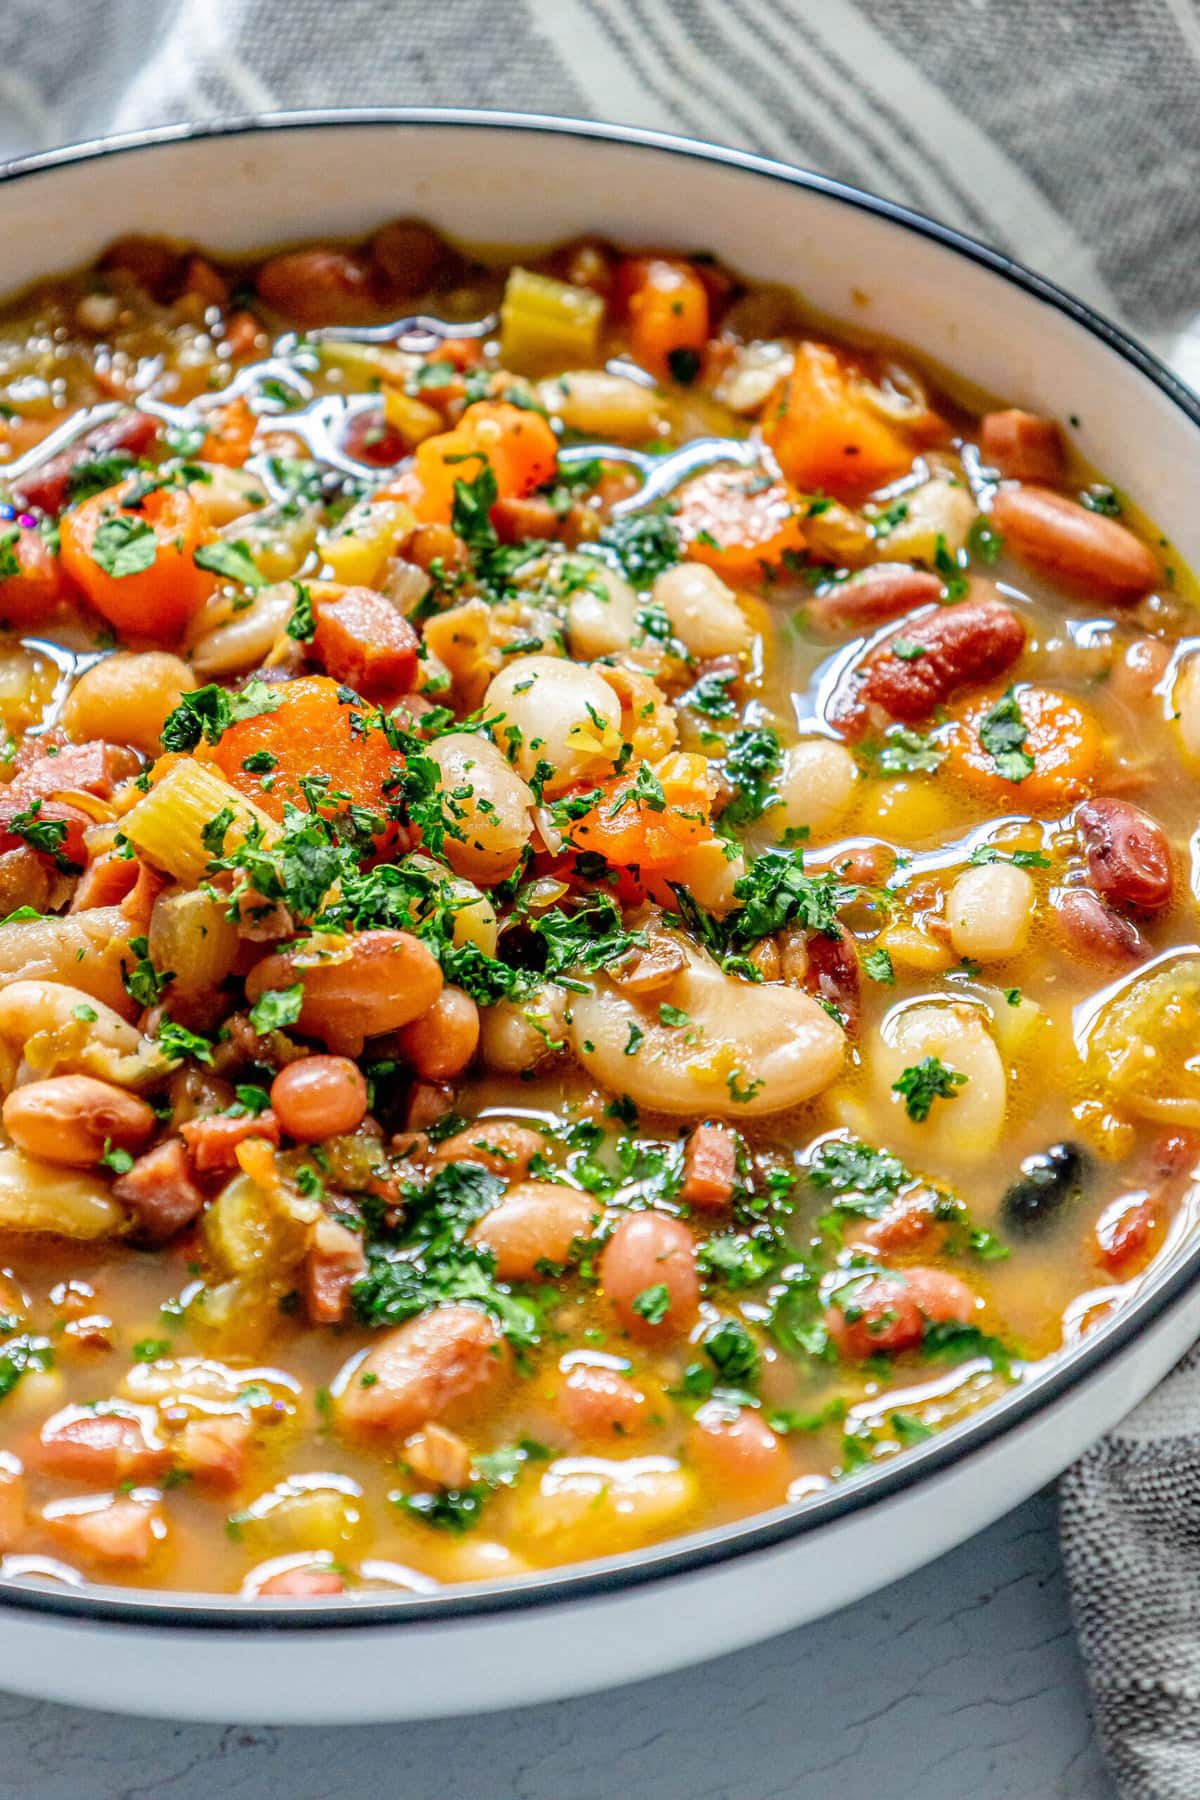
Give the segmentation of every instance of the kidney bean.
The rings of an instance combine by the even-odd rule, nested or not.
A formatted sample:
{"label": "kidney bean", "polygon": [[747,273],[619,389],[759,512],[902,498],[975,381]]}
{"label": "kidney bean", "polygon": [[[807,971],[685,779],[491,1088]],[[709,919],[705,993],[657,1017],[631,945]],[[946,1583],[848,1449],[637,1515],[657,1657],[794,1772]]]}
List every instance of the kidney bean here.
{"label": "kidney bean", "polygon": [[99,265],[102,270],[119,272],[161,301],[177,289],[184,265],[183,255],[158,239],[132,234],[118,239],[109,246],[101,258]]}
{"label": "kidney bean", "polygon": [[[1025,626],[1012,608],[997,600],[951,606],[920,620],[886,641],[851,679],[846,689],[834,697],[833,715],[849,727],[865,728],[865,708],[875,705],[895,719],[912,723],[925,718],[960,686],[988,680],[1003,673],[1019,656],[1025,641]],[[921,647],[921,656],[898,657],[892,646],[902,637],[905,647]]]}
{"label": "kidney bean", "polygon": [[420,1317],[413,1318],[379,1338],[362,1364],[350,1376],[334,1404],[340,1424],[352,1432],[385,1432],[392,1438],[403,1436],[459,1407],[483,1402],[512,1377],[512,1356],[497,1326],[484,1312],[467,1304],[442,1304]]}
{"label": "kidney bean", "polygon": [[452,259],[452,252],[431,228],[418,220],[402,219],[385,224],[372,237],[370,247],[372,257],[387,287],[389,297],[398,298],[423,294],[432,284],[434,279]]}
{"label": "kidney bean", "polygon": [[316,247],[284,253],[266,261],[256,276],[257,291],[265,301],[303,326],[366,323],[378,311],[371,271],[361,259],[340,249]]}
{"label": "kidney bean", "polygon": [[1173,1130],[1162,1133],[1153,1143],[1150,1150],[1150,1162],[1155,1174],[1161,1177],[1185,1175],[1190,1179],[1200,1156],[1200,1133],[1184,1130]]}
{"label": "kidney bean", "polygon": [[1143,1261],[1152,1232],[1157,1223],[1153,1196],[1120,1195],[1106,1207],[1096,1224],[1094,1234],[1098,1260],[1113,1273],[1128,1271],[1129,1265]]}
{"label": "kidney bean", "polygon": [[1016,408],[984,414],[980,429],[980,448],[985,462],[1006,477],[1025,482],[1053,483],[1060,479],[1064,466],[1064,453],[1059,427],[1054,420]]}
{"label": "kidney bean", "polygon": [[140,456],[159,432],[159,421],[151,415],[134,409],[99,426],[75,445],[50,458],[47,462],[20,479],[13,493],[14,501],[25,507],[36,507],[47,513],[59,512],[66,500],[70,473],[80,464],[122,450],[134,457]]}
{"label": "kidney bean", "polygon": [[1095,960],[1114,968],[1130,967],[1150,954],[1144,939],[1132,921],[1116,911],[1090,889],[1080,887],[1057,891],[1052,897],[1052,908],[1060,934],[1071,948],[1089,960]]}
{"label": "kidney bean", "polygon": [[1086,801],[1076,810],[1075,821],[1080,830],[1091,883],[1109,903],[1140,912],[1156,912],[1171,904],[1174,882],[1171,852],[1163,830],[1149,815],[1127,801],[1109,797]]}
{"label": "kidney bean", "polygon": [[1112,665],[1110,686],[1112,692],[1120,698],[1135,704],[1145,701],[1166,672],[1171,656],[1171,647],[1165,640],[1154,638],[1137,638],[1128,643]]}
{"label": "kidney bean", "polygon": [[826,593],[815,597],[809,604],[810,617],[828,625],[874,626],[941,599],[942,583],[936,575],[901,562],[880,562],[858,572]]}
{"label": "kidney bean", "polygon": [[1161,568],[1151,549],[1118,521],[1094,512],[1052,490],[1036,486],[1000,487],[993,502],[992,519],[1010,549],[1021,559],[1060,582],[1115,602],[1136,600],[1160,584]]}
{"label": "kidney bean", "polygon": [[358,412],[349,421],[342,442],[342,448],[348,456],[374,467],[382,468],[391,467],[401,461],[408,452],[408,446],[399,432],[385,420],[382,408]]}
{"label": "kidney bean", "polygon": [[600,1366],[576,1365],[570,1371],[558,1397],[559,1408],[568,1427],[576,1437],[586,1441],[628,1437],[639,1427],[647,1410],[647,1397],[625,1376],[615,1370]]}

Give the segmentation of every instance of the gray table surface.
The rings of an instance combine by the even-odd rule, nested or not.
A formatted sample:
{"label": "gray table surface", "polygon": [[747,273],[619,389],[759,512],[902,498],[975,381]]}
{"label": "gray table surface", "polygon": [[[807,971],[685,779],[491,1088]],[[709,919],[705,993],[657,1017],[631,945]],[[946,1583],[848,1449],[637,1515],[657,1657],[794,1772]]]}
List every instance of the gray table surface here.
{"label": "gray table surface", "polygon": [[634,1687],[543,1707],[429,1724],[305,1730],[181,1724],[109,1717],[0,1694],[0,1797],[11,1800],[214,1800],[284,1796],[289,1800],[688,1800],[890,1800],[907,1795],[933,1800],[1114,1800],[1093,1733],[1059,1565],[1052,1498],[1041,1495],[937,1563],[842,1613],[748,1651]]}

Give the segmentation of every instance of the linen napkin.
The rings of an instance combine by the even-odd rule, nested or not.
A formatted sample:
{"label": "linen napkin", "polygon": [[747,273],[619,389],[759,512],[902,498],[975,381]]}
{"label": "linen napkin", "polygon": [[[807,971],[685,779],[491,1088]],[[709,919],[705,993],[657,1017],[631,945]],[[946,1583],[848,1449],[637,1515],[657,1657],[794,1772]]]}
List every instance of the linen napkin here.
{"label": "linen napkin", "polygon": [[[558,113],[682,132],[812,167],[912,205],[990,242],[1123,321],[1200,386],[1200,11],[1184,0],[792,0],[442,0],[433,8],[386,0],[3,0],[4,60],[0,75],[0,157],[145,125],[290,108],[409,103]],[[1124,1800],[1200,1800],[1200,1351],[1193,1351],[1148,1401],[1062,1480],[1061,1541],[1102,1737]]]}

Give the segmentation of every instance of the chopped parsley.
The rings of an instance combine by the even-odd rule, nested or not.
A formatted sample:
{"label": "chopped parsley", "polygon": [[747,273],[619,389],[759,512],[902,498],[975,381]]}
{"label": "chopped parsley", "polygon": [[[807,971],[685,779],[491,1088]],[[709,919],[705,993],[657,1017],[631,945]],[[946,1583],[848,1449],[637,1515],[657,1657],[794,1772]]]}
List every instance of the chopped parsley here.
{"label": "chopped parsley", "polygon": [[283,702],[280,689],[255,678],[239,692],[233,693],[214,683],[182,695],[178,704],[164,722],[162,733],[163,746],[168,752],[181,753],[194,750],[202,739],[215,745],[229,726],[242,720],[277,711]]}
{"label": "chopped parsley", "polygon": [[908,1117],[915,1122],[924,1122],[929,1116],[933,1102],[937,1098],[952,1099],[957,1097],[956,1089],[966,1083],[968,1077],[959,1071],[950,1069],[937,1056],[926,1056],[916,1064],[905,1068],[896,1082],[892,1084],[893,1090],[903,1097]]}
{"label": "chopped parsley", "polygon": [[664,1321],[670,1310],[670,1291],[663,1282],[648,1287],[636,1295],[632,1303],[633,1311],[651,1325],[658,1325]]}
{"label": "chopped parsley", "polygon": [[1028,727],[1022,715],[1014,688],[1010,687],[988,712],[980,723],[979,740],[982,747],[992,758],[997,773],[1004,779],[1017,785],[1035,770],[1035,758],[1025,749]]}
{"label": "chopped parsley", "polygon": [[254,590],[266,585],[266,579],[259,570],[249,546],[244,540],[219,540],[202,546],[194,552],[195,566]]}
{"label": "chopped parsley", "polygon": [[90,554],[93,561],[109,576],[118,579],[144,572],[153,566],[158,552],[158,540],[151,526],[144,520],[120,514],[101,522],[91,542]]}
{"label": "chopped parsley", "polygon": [[678,531],[667,512],[652,511],[647,513],[627,514],[611,520],[600,534],[599,543],[615,556],[623,572],[635,587],[650,587],[659,573],[673,566],[680,560],[682,549]]}
{"label": "chopped parsley", "polygon": [[295,1023],[299,1018],[303,1005],[304,991],[302,981],[287,988],[265,991],[250,1009],[250,1022],[256,1033],[263,1035]]}

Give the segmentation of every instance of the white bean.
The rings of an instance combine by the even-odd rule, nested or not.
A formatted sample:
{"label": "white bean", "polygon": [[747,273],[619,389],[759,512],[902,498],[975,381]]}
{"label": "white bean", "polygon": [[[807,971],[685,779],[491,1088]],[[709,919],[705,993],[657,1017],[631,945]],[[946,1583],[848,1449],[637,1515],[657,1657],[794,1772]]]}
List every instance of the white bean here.
{"label": "white bean", "polygon": [[597,671],[549,655],[537,654],[515,659],[491,681],[485,697],[486,713],[504,715],[495,728],[495,735],[507,749],[511,744],[515,767],[528,780],[542,761],[550,764],[554,772],[546,782],[546,793],[559,792],[577,780],[609,774],[621,748],[621,705],[616,693]]}
{"label": "white bean", "polygon": [[[846,1040],[842,1029],[809,994],[791,987],[749,984],[724,974],[713,961],[680,940],[687,960],[680,974],[640,1004],[600,974],[590,993],[574,997],[569,1031],[576,1056],[592,1076],[612,1092],[629,1094],[639,1106],[674,1115],[749,1117],[781,1112],[828,1088],[842,1069]],[[663,1001],[687,1015],[687,1026],[663,1024],[659,1009]]]}
{"label": "white bean", "polygon": [[1194,653],[1183,660],[1174,689],[1173,707],[1184,749],[1189,761],[1200,768],[1200,653]]}
{"label": "white bean", "polygon": [[904,493],[903,504],[908,508],[905,517],[887,533],[882,552],[889,560],[934,562],[940,537],[952,556],[964,547],[971,526],[977,514],[977,508],[970,489],[961,477],[951,480],[939,473],[934,479]]}
{"label": "white bean", "polygon": [[[1007,1107],[1007,1082],[1002,1062],[982,1011],[965,1003],[923,1002],[894,1010],[885,1021],[870,1058],[877,1116],[886,1142],[899,1153],[909,1153],[917,1163],[942,1162],[976,1163],[991,1154],[999,1140]],[[925,1120],[909,1118],[904,1097],[892,1087],[905,1071],[928,1057],[937,1058],[948,1068],[968,1078],[953,1089],[953,1098],[934,1098]]]}
{"label": "white bean", "polygon": [[536,1486],[528,1487],[517,1506],[522,1527],[534,1541],[551,1548],[555,1560],[573,1560],[617,1552],[678,1527],[680,1519],[695,1505],[698,1493],[697,1477],[669,1457],[649,1456],[634,1459],[568,1458],[548,1464]]}
{"label": "white bean", "polygon": [[595,558],[574,558],[561,561],[552,573],[553,582],[566,596],[567,631],[571,656],[588,660],[617,654],[629,648],[637,631],[637,597],[632,587],[624,578]]}
{"label": "white bean", "polygon": [[269,497],[261,481],[250,471],[225,465],[201,463],[206,478],[189,483],[189,491],[209,524],[219,529],[250,512],[258,513],[267,505]]}
{"label": "white bean", "polygon": [[503,1000],[492,1006],[482,1008],[480,1018],[480,1053],[485,1066],[496,1072],[518,1074],[533,1068],[565,1046],[567,1039],[566,1013],[567,993],[555,983],[548,983],[522,1002]]}
{"label": "white bean", "polygon": [[60,1165],[42,1162],[13,1147],[0,1147],[0,1229],[6,1231],[44,1233],[85,1240],[112,1235],[124,1224],[126,1214],[110,1196],[106,1183],[90,1172],[67,1170]]}
{"label": "white bean", "polygon": [[221,595],[200,613],[188,633],[192,648],[192,664],[197,674],[206,679],[234,675],[263,664],[285,633],[287,624],[296,603],[295,590],[290,583],[260,590],[243,610],[235,610],[235,600]]}
{"label": "white bean", "polygon": [[570,371],[539,383],[538,396],[542,405],[569,429],[585,436],[621,443],[637,443],[656,436],[662,420],[660,402],[654,388],[627,377],[602,370]]}
{"label": "white bean", "polygon": [[501,881],[512,871],[531,834],[533,796],[528,786],[491,740],[468,732],[452,732],[434,740],[427,753],[439,766],[442,788],[450,797],[444,808],[455,830],[445,838],[444,855],[455,872],[477,882]]}
{"label": "white bean", "polygon": [[686,888],[705,910],[719,914],[727,912],[736,904],[734,888],[736,882],[746,874],[745,855],[730,842],[710,839],[691,848],[673,864],[671,878]]}
{"label": "white bean", "polygon": [[826,737],[804,739],[786,750],[777,788],[782,804],[768,811],[767,820],[777,835],[806,828],[814,835],[822,835],[841,822],[852,805],[858,778],[856,765],[850,751],[842,744]]}
{"label": "white bean", "polygon": [[662,572],[653,583],[653,602],[667,614],[674,634],[694,657],[707,658],[743,652],[750,647],[753,634],[733,592],[716,572],[703,563],[682,562]]}
{"label": "white bean", "polygon": [[106,1004],[83,990],[57,981],[22,979],[0,989],[0,1042],[11,1052],[23,1051],[26,1062],[40,1075],[62,1072],[82,1072],[129,1087],[137,1087],[165,1074],[169,1065],[151,1042]]}
{"label": "white bean", "polygon": [[1008,862],[967,867],[956,879],[947,899],[946,912],[953,947],[961,956],[981,960],[1004,959],[1020,952],[1027,940],[1035,898],[1034,882],[1026,871]]}

